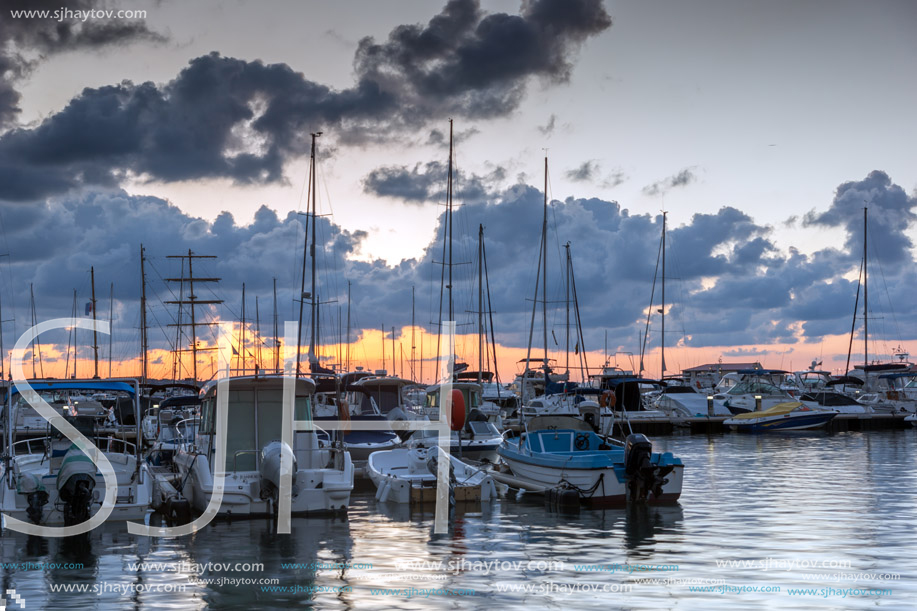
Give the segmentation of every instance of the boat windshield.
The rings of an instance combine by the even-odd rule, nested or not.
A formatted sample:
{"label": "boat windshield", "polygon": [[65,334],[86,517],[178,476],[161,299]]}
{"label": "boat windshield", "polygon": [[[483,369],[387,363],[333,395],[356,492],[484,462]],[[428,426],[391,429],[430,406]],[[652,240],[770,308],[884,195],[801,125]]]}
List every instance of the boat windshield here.
{"label": "boat windshield", "polygon": [[749,394],[775,396],[784,396],[786,393],[776,386],[759,380],[743,380],[730,389],[727,394],[735,396]]}
{"label": "boat windshield", "polygon": [[[226,471],[249,471],[256,469],[257,455],[263,447],[272,441],[281,439],[283,418],[282,389],[260,389],[256,390],[228,390],[228,406],[226,464]],[[212,396],[206,399],[202,406],[201,433],[212,434],[216,431],[214,417],[216,398]],[[302,422],[311,422],[311,398],[306,396],[298,396],[295,401],[294,418]]]}

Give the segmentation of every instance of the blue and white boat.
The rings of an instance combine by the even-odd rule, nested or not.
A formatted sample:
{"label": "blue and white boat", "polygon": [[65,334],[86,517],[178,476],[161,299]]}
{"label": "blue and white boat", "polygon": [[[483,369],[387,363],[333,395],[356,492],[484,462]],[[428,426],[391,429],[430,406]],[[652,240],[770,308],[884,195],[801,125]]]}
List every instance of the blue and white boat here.
{"label": "blue and white boat", "polygon": [[517,438],[506,440],[497,452],[513,473],[511,477],[495,473],[495,479],[513,486],[538,492],[557,491],[573,491],[583,503],[601,505],[623,505],[629,502],[674,503],[681,495],[684,466],[682,461],[671,453],[653,453],[650,441],[643,435],[631,433],[623,444],[598,435],[586,422],[570,416],[540,416],[527,421],[524,432]]}
{"label": "blue and white boat", "polygon": [[824,426],[839,414],[835,411],[825,410],[814,410],[799,401],[782,403],[765,410],[742,413],[724,421],[724,425],[737,432],[752,432],[804,430],[819,428]]}
{"label": "blue and white boat", "polygon": [[[47,437],[16,440],[10,423],[16,421],[18,411],[27,409],[37,414],[31,407],[41,396],[46,400],[69,393],[73,396],[101,392],[113,394],[134,410],[135,422],[139,422],[139,386],[136,380],[32,380],[27,384],[14,384],[9,390],[5,416],[4,476],[0,482],[0,508],[5,516],[43,526],[78,525],[98,512],[105,496],[106,482],[99,466],[89,456],[105,456],[118,482],[114,507],[107,520],[143,521],[151,510],[153,478],[146,463],[142,459],[138,445],[121,438],[115,438],[107,427],[107,413],[98,411],[94,405],[87,409],[78,401],[49,403],[57,417],[67,421],[95,446],[89,447],[73,442],[56,428],[46,426]],[[139,441],[139,427],[135,423],[133,438]]]}

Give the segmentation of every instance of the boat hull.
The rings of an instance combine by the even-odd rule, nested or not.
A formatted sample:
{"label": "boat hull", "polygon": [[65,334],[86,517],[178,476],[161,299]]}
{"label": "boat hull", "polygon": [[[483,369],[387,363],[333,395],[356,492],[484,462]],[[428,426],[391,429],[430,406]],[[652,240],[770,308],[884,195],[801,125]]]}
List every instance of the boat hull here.
{"label": "boat hull", "polygon": [[788,414],[743,420],[729,419],[723,422],[732,430],[739,432],[753,432],[808,430],[822,428],[836,416],[837,412],[827,412],[811,411],[804,414]]}

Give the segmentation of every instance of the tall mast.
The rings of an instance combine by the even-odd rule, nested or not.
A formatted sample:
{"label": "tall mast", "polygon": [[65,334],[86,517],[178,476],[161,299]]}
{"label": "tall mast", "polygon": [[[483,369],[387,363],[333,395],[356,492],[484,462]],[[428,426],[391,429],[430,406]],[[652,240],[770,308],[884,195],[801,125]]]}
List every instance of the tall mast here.
{"label": "tall mast", "polygon": [[572,264],[570,250],[570,241],[564,245],[566,252],[566,297],[565,301],[566,307],[566,318],[565,323],[566,327],[565,340],[565,367],[567,375],[569,376],[569,350],[570,328],[570,294],[571,266]]}
{"label": "tall mast", "polygon": [[93,340],[94,362],[94,379],[99,379],[98,368],[98,353],[97,332],[95,326],[97,318],[96,309],[97,311],[96,302],[94,280],[94,267],[91,267],[91,295],[92,313],[94,325],[93,330]]}
{"label": "tall mast", "polygon": [[412,284],[412,312],[411,327],[412,331],[410,364],[411,374],[411,379],[415,380],[415,350],[416,346],[415,337],[415,286]]}
{"label": "tall mast", "polygon": [[392,375],[396,375],[396,361],[395,338],[395,328],[391,326],[392,334]]}
{"label": "tall mast", "polygon": [[[299,329],[297,339],[296,362],[296,374],[300,375],[301,349],[301,344],[304,302],[308,295],[310,301],[314,299],[313,293],[305,293],[305,280],[306,258],[309,251],[308,247],[309,221],[308,202],[307,200],[306,220],[306,224],[304,240],[303,259],[299,304],[300,302],[298,325]],[[316,139],[320,136],[322,132],[311,133],[310,176],[310,195],[314,182]],[[313,271],[313,286],[314,284],[314,269]]]}
{"label": "tall mast", "polygon": [[[184,267],[184,260],[187,259],[189,273],[187,279],[183,275],[179,278],[167,278],[166,282],[177,282],[181,283],[180,299],[176,301],[165,301],[166,304],[179,304],[179,322],[168,326],[178,327],[179,339],[181,335],[181,327],[191,326],[191,349],[180,348],[180,341],[177,345],[176,350],[178,355],[185,351],[191,351],[193,360],[192,369],[193,382],[198,382],[197,361],[197,353],[202,350],[212,350],[216,348],[199,349],[196,334],[196,326],[209,326],[216,323],[198,323],[196,308],[201,305],[212,305],[221,304],[223,300],[203,300],[198,298],[194,291],[195,282],[199,283],[206,282],[219,282],[220,278],[203,277],[195,278],[193,274],[193,259],[215,259],[217,256],[207,255],[196,255],[189,249],[187,255],[171,255],[166,258],[182,260],[182,271]],[[181,322],[181,314],[185,305],[190,306],[191,323]],[[188,299],[183,298],[183,287],[186,282],[189,288]]]}
{"label": "tall mast", "polygon": [[452,294],[452,288],[453,238],[453,132],[453,120],[450,118],[450,141],[447,192],[448,235],[448,282],[447,286],[449,311],[449,321],[455,321],[454,316]]}
{"label": "tall mast", "polygon": [[346,371],[350,371],[350,351],[351,329],[351,321],[350,317],[351,309],[351,281],[348,280],[348,296],[347,319],[347,334],[346,341],[347,345],[346,352]]}
{"label": "tall mast", "polygon": [[479,223],[479,241],[478,258],[479,262],[478,277],[479,281],[478,318],[478,350],[479,360],[477,381],[480,385],[483,380],[483,362],[484,356],[483,352],[484,348],[483,307],[483,225]]}
{"label": "tall mast", "polygon": [[[73,334],[74,367],[73,378],[78,379],[77,364],[78,349],[77,336],[77,329],[74,323]],[[73,300],[72,319],[75,322],[78,312],[77,292],[74,288]],[[68,356],[69,354],[69,345],[68,347]]]}
{"label": "tall mast", "polygon": [[665,376],[666,367],[664,355],[665,343],[665,262],[666,246],[665,242],[666,236],[666,222],[667,212],[663,210],[662,248],[662,258],[661,309],[661,371],[660,378]]}
{"label": "tall mast", "polygon": [[273,369],[274,373],[279,373],[279,345],[278,322],[276,276],[273,280],[273,328],[274,350],[274,365]]}
{"label": "tall mast", "polygon": [[242,296],[241,319],[240,341],[239,348],[239,361],[241,365],[242,374],[244,375],[246,371],[245,350],[246,341],[245,343],[246,330],[245,326],[246,320],[245,316],[246,300],[245,282],[242,285]]}
{"label": "tall mast", "polygon": [[547,272],[547,218],[548,198],[547,194],[548,186],[548,159],[545,155],[544,182],[544,202],[542,239],[543,271],[542,296],[543,306],[543,339],[544,345],[543,366],[547,382],[548,370],[548,357],[547,350],[548,346],[547,335],[547,298],[546,300]]}
{"label": "tall mast", "polygon": [[[32,376],[34,380],[36,377],[36,352],[38,353],[38,357],[40,360],[40,345],[36,336],[34,345],[31,351],[32,353]],[[33,284],[30,282],[30,298],[31,322],[33,327],[37,324],[36,321],[35,302]]]}
{"label": "tall mast", "polygon": [[259,302],[257,294],[256,297],[256,344],[256,352],[255,356],[256,360],[256,368],[260,369],[262,365],[261,356],[261,340],[260,317]]}
{"label": "tall mast", "polygon": [[382,369],[385,370],[385,347],[384,336],[385,332],[384,327],[384,322],[381,326],[380,324],[382,335],[381,345],[382,349]]}
{"label": "tall mast", "polygon": [[110,307],[109,320],[110,326],[108,360],[109,367],[108,368],[108,377],[112,378],[112,349],[113,327],[113,282],[110,285]]}
{"label": "tall mast", "polygon": [[316,308],[318,305],[318,298],[316,294],[316,232],[317,220],[316,197],[316,172],[315,145],[315,138],[321,135],[322,132],[313,133],[312,156],[311,187],[312,195],[312,237],[310,249],[311,259],[311,329],[309,353],[310,365],[317,362],[316,348],[317,326],[317,315]]}
{"label": "tall mast", "polygon": [[148,376],[148,339],[147,332],[145,278],[145,250],[141,243],[140,250],[141,274],[141,348],[142,371],[141,383],[145,383]]}
{"label": "tall mast", "polygon": [[864,376],[865,374],[865,366],[868,365],[868,268],[867,263],[868,217],[868,208],[864,206],[864,248],[863,252],[864,284]]}

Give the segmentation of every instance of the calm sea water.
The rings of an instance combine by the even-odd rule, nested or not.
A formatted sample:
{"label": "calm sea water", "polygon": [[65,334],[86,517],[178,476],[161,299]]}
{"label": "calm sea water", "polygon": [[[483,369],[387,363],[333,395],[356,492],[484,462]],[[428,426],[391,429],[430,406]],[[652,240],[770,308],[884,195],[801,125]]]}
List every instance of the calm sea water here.
{"label": "calm sea water", "polygon": [[[571,514],[547,509],[540,499],[510,496],[476,511],[459,511],[447,536],[433,534],[433,515],[377,503],[370,487],[355,492],[348,518],[294,519],[292,535],[278,535],[270,519],[214,523],[190,538],[152,539],[128,535],[124,526],[106,525],[82,540],[39,539],[4,531],[1,539],[3,592],[14,590],[27,609],[269,609],[313,607],[319,609],[524,609],[709,609],[916,608],[917,587],[917,431],[832,434],[736,435],[656,437],[653,449],[674,451],[686,463],[684,492],[679,505],[665,508],[636,507],[625,510],[585,510]],[[8,608],[21,608],[6,594]]]}

